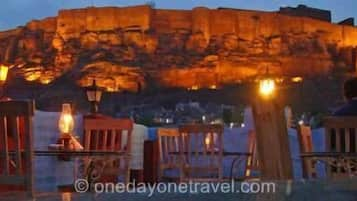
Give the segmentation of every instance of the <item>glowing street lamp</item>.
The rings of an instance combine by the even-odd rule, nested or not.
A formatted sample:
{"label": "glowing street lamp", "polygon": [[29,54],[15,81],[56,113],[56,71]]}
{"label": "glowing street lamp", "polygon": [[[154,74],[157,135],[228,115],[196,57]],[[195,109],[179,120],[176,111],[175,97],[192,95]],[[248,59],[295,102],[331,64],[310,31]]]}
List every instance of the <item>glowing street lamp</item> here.
{"label": "glowing street lamp", "polygon": [[259,93],[260,93],[262,97],[271,97],[274,93],[276,89],[276,81],[275,77],[274,77],[269,73],[269,69],[267,66],[265,74],[259,79]]}
{"label": "glowing street lamp", "polygon": [[269,96],[273,95],[274,92],[276,88],[275,80],[270,78],[265,78],[267,79],[263,79],[259,81],[259,90],[260,94],[266,97]]}
{"label": "glowing street lamp", "polygon": [[96,85],[96,80],[94,79],[91,86],[86,88],[86,93],[88,101],[92,104],[91,107],[91,113],[95,114],[96,113],[98,112],[98,105],[101,99],[102,94],[102,90]]}
{"label": "glowing street lamp", "polygon": [[[257,86],[259,94],[254,100],[252,108],[253,113],[254,125],[257,139],[258,155],[264,165],[261,168],[262,178],[281,179],[292,179],[292,165],[290,154],[285,150],[289,150],[289,145],[288,132],[286,124],[286,119],[284,113],[283,101],[277,92],[278,83],[284,81],[281,78],[271,75],[267,68],[266,74],[263,75],[258,79],[259,85]],[[273,145],[275,149],[268,149]],[[279,172],[279,174],[275,173]]]}

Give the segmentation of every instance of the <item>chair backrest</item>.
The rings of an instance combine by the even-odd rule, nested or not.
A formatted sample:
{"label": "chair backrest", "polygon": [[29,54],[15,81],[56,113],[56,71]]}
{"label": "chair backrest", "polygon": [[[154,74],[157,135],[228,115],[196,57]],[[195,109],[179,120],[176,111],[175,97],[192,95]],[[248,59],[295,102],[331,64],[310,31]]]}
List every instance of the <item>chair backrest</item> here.
{"label": "chair backrest", "polygon": [[84,118],[84,150],[109,151],[122,151],[130,154],[131,148],[131,138],[133,127],[133,121],[129,119],[125,119],[101,118],[97,119],[89,118]]}
{"label": "chair backrest", "polygon": [[177,154],[179,151],[179,133],[178,129],[172,128],[159,128],[157,132],[159,145],[160,160],[160,164],[164,164],[168,166],[177,166],[179,165],[177,159]]}
{"label": "chair backrest", "polygon": [[[297,128],[298,139],[299,143],[300,151],[301,153],[312,152],[313,152],[312,134],[311,127],[309,126],[303,125],[299,125]],[[317,174],[316,170],[315,163],[314,161],[308,158],[307,159],[303,158],[302,161],[302,168],[303,178],[309,179],[310,178],[316,178]]]}
{"label": "chair backrest", "polygon": [[246,162],[245,173],[244,173],[247,178],[251,177],[252,173],[252,171],[258,171],[259,169],[259,163],[257,150],[256,143],[256,134],[254,130],[250,130],[248,136],[248,153],[250,153],[250,154],[247,158]]}
{"label": "chair backrest", "polygon": [[311,152],[313,151],[312,136],[312,132],[310,126],[303,125],[299,125],[297,130],[298,134],[298,139],[300,148],[300,152]]}
{"label": "chair backrest", "polygon": [[183,125],[179,127],[180,138],[179,145],[180,151],[182,156],[184,160],[185,166],[190,167],[199,167],[200,172],[192,173],[195,175],[200,175],[200,173],[204,174],[205,170],[210,171],[214,169],[218,170],[218,177],[222,178],[223,147],[223,131],[224,129],[222,125],[204,124],[192,124],[188,125]]}
{"label": "chair backrest", "polygon": [[357,151],[357,117],[329,117],[325,119],[324,124],[326,131],[326,149],[327,151],[336,152],[351,152],[356,153]]}
{"label": "chair backrest", "polygon": [[31,101],[4,101],[0,103],[0,185],[5,185],[24,186],[26,190],[33,196],[33,169],[32,165],[33,153],[32,118],[34,114],[34,103]]}
{"label": "chair backrest", "polygon": [[[331,152],[357,153],[357,117],[327,117],[324,122],[326,137],[326,151]],[[328,176],[341,176],[346,175],[347,171],[342,168],[330,167],[327,172]]]}

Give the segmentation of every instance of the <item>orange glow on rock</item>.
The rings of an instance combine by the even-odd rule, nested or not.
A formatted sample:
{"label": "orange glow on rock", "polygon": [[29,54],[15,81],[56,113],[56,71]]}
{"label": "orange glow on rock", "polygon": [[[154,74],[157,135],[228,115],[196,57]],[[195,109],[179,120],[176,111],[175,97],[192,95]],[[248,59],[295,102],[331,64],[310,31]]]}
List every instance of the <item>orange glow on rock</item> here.
{"label": "orange glow on rock", "polygon": [[199,90],[200,89],[199,86],[195,85],[191,87],[191,90]]}
{"label": "orange glow on rock", "polygon": [[215,89],[213,90],[217,89],[217,85],[212,85],[211,84],[210,89]]}
{"label": "orange glow on rock", "polygon": [[41,72],[34,72],[36,73],[27,74],[29,75],[25,76],[25,80],[30,81],[34,81],[38,80],[41,76]]}
{"label": "orange glow on rock", "polygon": [[2,65],[0,67],[0,80],[1,82],[5,82],[7,78],[8,70],[10,68],[6,67],[8,66]]}
{"label": "orange glow on rock", "polygon": [[303,78],[301,77],[294,77],[290,80],[293,82],[302,82],[303,80]]}
{"label": "orange glow on rock", "polygon": [[116,92],[117,90],[115,88],[111,87],[106,87],[106,91],[109,92]]}
{"label": "orange glow on rock", "polygon": [[40,79],[40,83],[45,85],[50,84],[53,80],[49,78],[45,78],[47,79]]}

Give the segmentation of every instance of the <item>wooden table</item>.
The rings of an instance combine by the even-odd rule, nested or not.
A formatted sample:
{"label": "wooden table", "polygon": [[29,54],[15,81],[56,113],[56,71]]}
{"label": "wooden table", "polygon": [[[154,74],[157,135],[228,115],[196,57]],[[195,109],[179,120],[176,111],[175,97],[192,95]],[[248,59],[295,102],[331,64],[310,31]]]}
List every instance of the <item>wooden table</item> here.
{"label": "wooden table", "polygon": [[[223,157],[234,157],[234,159],[232,161],[230,171],[230,180],[234,179],[233,178],[233,172],[234,166],[235,166],[237,162],[241,162],[245,157],[247,157],[251,156],[251,153],[247,152],[235,152],[223,151]],[[207,155],[216,154],[219,152],[188,152],[184,151],[186,152],[180,152],[186,155],[188,154],[195,155],[195,154],[200,155]],[[178,155],[181,153],[179,152],[169,152],[169,154]]]}
{"label": "wooden table", "polygon": [[[44,150],[38,150],[34,151],[34,155],[40,157],[56,157],[61,158],[65,157],[69,161],[75,161],[76,159],[84,157],[88,157],[103,158],[104,159],[118,156],[122,156],[125,152],[111,151],[95,151],[83,150],[79,151],[59,150],[48,150],[42,149]],[[99,171],[99,179],[103,169],[102,169],[94,162],[90,161],[87,167],[81,168],[82,167],[75,162],[74,162],[74,166],[73,181],[74,181],[79,178],[76,177],[78,177],[85,176],[88,180],[89,183],[92,183],[91,179],[89,179],[92,174],[98,174]],[[71,184],[69,185],[61,185],[57,187],[62,189],[69,189],[64,191],[72,190],[73,185]],[[94,179],[93,182],[95,182]]]}
{"label": "wooden table", "polygon": [[[81,168],[81,163],[77,163],[76,159],[89,158],[90,161],[93,157],[97,159],[102,158],[104,159],[114,157],[121,156],[125,153],[116,151],[95,151],[83,150],[79,151],[59,150],[49,150],[48,150],[47,146],[33,152],[34,156],[33,164],[39,162],[39,158],[48,157],[54,157],[54,159],[46,159],[46,161],[40,159],[43,163],[35,165],[37,170],[38,171],[34,170],[35,174],[34,173],[35,178],[37,177],[41,177],[44,175],[50,176],[52,179],[58,176],[62,177],[64,175],[57,175],[55,170],[61,163],[62,165],[67,162],[74,163],[70,166],[73,168],[73,183],[77,178],[78,180],[77,176],[87,176],[92,175],[93,172],[98,172],[98,165],[97,165],[91,161],[88,164],[87,168]],[[65,186],[66,188],[74,185],[61,184],[56,187],[61,187]],[[9,155],[16,154],[16,151],[9,151]],[[57,158],[61,159],[65,158],[68,160],[58,160]],[[25,150],[22,150],[21,153],[24,154]],[[49,182],[47,186],[52,186]],[[67,171],[61,172],[62,173],[68,172],[68,168]]]}
{"label": "wooden table", "polygon": [[300,156],[303,158],[337,158],[335,159],[339,158],[352,159],[357,159],[357,153],[353,153],[339,152],[305,152],[300,154]]}

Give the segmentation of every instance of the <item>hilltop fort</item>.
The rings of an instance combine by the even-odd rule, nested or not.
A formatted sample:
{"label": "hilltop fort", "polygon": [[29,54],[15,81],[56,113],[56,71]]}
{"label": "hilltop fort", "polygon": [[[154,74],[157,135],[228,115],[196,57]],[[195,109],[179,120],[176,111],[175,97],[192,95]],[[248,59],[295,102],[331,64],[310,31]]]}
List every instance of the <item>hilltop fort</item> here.
{"label": "hilltop fort", "polygon": [[300,5],[296,8],[286,7],[274,12],[257,11],[228,8],[211,9],[203,7],[198,7],[191,10],[177,10],[155,9],[149,6],[119,7],[92,7],[59,11],[58,16],[32,21],[23,26],[11,30],[0,32],[0,62],[11,65],[16,77],[31,82],[48,84],[66,74],[71,74],[80,86],[88,85],[94,77],[98,83],[109,91],[136,91],[140,88],[150,87],[151,83],[165,87],[203,88],[237,83],[263,72],[267,66],[275,73],[286,76],[311,76],[331,73],[336,69],[351,72],[357,70],[357,30],[352,19],[347,19],[339,23],[331,23],[331,12]]}

